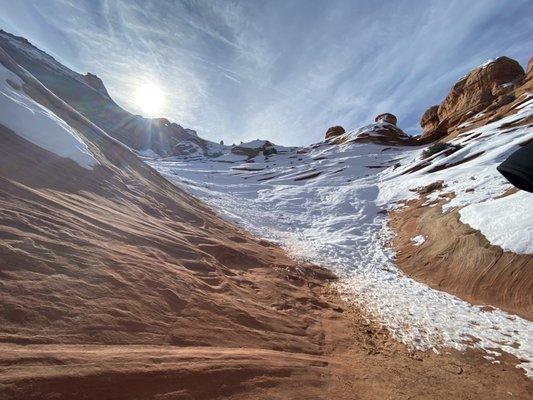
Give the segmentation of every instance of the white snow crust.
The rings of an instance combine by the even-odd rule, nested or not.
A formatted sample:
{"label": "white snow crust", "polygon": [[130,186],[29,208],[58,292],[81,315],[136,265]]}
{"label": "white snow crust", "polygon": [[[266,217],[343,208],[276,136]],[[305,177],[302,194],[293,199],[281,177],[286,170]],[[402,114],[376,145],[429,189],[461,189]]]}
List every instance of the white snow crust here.
{"label": "white snow crust", "polygon": [[524,254],[533,254],[533,194],[522,191],[512,195],[497,199],[490,199],[480,203],[471,204],[465,207],[460,210],[460,217],[461,221],[480,231],[488,239],[490,243],[500,246],[503,250]]}
{"label": "white snow crust", "polygon": [[426,238],[422,235],[418,235],[410,239],[414,246],[419,246],[425,243]]}
{"label": "white snow crust", "polygon": [[[60,118],[51,111],[37,103],[23,92],[22,88],[23,82],[19,77],[0,64],[0,123],[30,142],[61,157],[68,157],[84,168],[91,169],[98,163],[85,144],[74,130]],[[8,78],[12,82],[21,87],[21,89],[16,89],[7,82]]]}

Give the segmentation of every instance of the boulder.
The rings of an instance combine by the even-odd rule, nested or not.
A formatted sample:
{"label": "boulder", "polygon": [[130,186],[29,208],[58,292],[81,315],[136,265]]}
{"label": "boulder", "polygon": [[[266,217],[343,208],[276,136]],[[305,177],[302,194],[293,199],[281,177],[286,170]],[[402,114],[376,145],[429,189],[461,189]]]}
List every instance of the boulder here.
{"label": "boulder", "polygon": [[273,146],[269,147],[265,147],[263,150],[263,154],[266,158],[267,157],[271,155],[276,154],[278,153],[276,148]]}
{"label": "boulder", "polygon": [[345,133],[345,129],[341,126],[332,126],[334,127],[330,127],[326,132],[325,137],[326,141],[328,139],[342,135]]}
{"label": "boulder", "polygon": [[395,125],[397,124],[397,118],[395,115],[388,113],[384,113],[377,116],[376,116],[374,121],[377,123],[383,122]]}

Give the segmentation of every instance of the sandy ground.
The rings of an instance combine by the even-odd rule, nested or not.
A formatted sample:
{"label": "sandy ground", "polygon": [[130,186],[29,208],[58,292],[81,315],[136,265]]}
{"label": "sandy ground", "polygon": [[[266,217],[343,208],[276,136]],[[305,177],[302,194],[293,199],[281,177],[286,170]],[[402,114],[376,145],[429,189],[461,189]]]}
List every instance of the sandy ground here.
{"label": "sandy ground", "polygon": [[[0,344],[0,394],[9,399],[309,399],[504,399],[510,398],[525,399],[533,397],[533,385],[512,365],[517,361],[504,357],[496,364],[488,363],[479,352],[460,353],[455,351],[444,351],[440,354],[411,352],[390,338],[386,331],[368,321],[360,311],[340,302],[335,308],[313,310],[309,315],[322,316],[321,324],[324,339],[320,354],[296,353],[243,346],[234,348],[210,346],[206,347],[135,345],[26,345]],[[337,294],[325,287],[319,295],[329,302],[338,299]]]}

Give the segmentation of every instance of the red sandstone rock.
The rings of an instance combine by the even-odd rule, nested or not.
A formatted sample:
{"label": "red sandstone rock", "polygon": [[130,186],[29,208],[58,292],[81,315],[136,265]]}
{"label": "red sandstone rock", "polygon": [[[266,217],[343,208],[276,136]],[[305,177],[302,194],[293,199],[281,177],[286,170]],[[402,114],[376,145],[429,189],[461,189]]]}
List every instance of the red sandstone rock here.
{"label": "red sandstone rock", "polygon": [[345,129],[341,126],[335,126],[331,127],[327,130],[325,135],[325,139],[329,139],[333,137],[335,137],[341,135],[345,133]]}
{"label": "red sandstone rock", "polygon": [[397,124],[397,118],[395,115],[388,113],[384,113],[377,116],[376,116],[374,121],[377,123],[380,122],[384,122],[389,123],[395,125]]}
{"label": "red sandstone rock", "polygon": [[445,124],[445,128],[450,128],[458,125],[473,115],[478,113],[487,107],[501,96],[505,95],[518,85],[519,85],[524,77],[524,71],[518,62],[507,57],[501,57],[489,63],[474,69],[452,87],[452,89],[448,95],[438,108],[438,117],[440,122]]}

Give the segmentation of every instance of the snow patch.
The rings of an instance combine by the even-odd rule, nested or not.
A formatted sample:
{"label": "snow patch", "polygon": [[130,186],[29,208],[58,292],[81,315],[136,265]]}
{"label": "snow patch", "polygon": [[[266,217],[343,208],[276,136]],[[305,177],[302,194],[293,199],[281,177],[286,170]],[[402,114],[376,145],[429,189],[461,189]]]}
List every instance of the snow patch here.
{"label": "snow patch", "polygon": [[135,152],[142,157],[151,158],[160,158],[161,156],[153,151],[152,149],[145,149],[143,150],[136,150]]}
{"label": "snow patch", "polygon": [[263,147],[267,142],[266,140],[261,140],[257,139],[252,141],[246,142],[244,142],[238,145],[239,147],[255,149]]}
{"label": "snow patch", "polygon": [[84,168],[91,169],[98,163],[86,145],[73,129],[55,114],[32,99],[21,90],[16,90],[6,81],[9,80],[22,88],[23,82],[19,77],[0,64],[0,123],[30,142],[61,157],[70,158]]}
{"label": "snow patch", "polygon": [[413,244],[415,246],[419,246],[426,242],[426,238],[422,235],[418,235],[416,236],[411,238],[410,240]]}
{"label": "snow patch", "polygon": [[522,191],[512,195],[497,199],[490,199],[480,203],[468,205],[460,210],[460,220],[464,223],[469,225],[473,228],[478,230],[488,239],[491,244],[499,246],[504,250],[522,254],[533,254],[533,213],[532,209],[533,199],[533,194]]}

